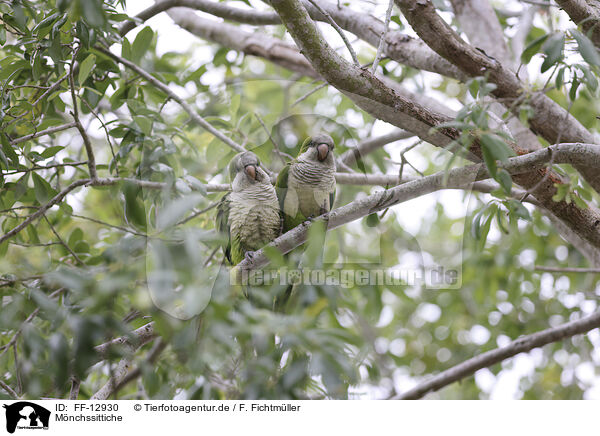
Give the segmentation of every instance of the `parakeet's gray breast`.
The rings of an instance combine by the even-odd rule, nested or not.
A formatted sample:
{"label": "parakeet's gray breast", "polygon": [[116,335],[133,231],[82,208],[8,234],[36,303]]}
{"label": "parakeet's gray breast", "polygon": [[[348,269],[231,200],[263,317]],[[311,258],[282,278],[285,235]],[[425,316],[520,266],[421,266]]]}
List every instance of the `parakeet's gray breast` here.
{"label": "parakeet's gray breast", "polygon": [[280,228],[280,216],[278,203],[274,188],[270,185],[267,187],[263,186],[259,189],[246,189],[241,192],[231,193],[229,218],[230,226],[230,230],[232,238],[237,239],[249,249],[256,250],[260,248],[278,236]]}

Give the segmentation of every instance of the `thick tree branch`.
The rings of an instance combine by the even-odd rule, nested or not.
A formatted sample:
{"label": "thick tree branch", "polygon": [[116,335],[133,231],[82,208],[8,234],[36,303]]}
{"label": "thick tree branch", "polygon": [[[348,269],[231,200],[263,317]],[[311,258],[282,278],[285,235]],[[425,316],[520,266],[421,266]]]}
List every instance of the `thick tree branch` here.
{"label": "thick tree branch", "polygon": [[[553,143],[558,141],[595,143],[595,137],[561,106],[541,92],[533,92],[524,100],[524,92],[522,84],[514,73],[507,69],[497,60],[469,45],[439,16],[430,0],[395,0],[416,33],[435,51],[443,57],[454,64],[470,77],[487,75],[489,81],[498,86],[492,93],[497,97],[503,99],[517,116],[521,102],[525,101],[534,108],[533,115],[529,121],[533,131],[545,138],[548,142]],[[597,192],[600,192],[600,174],[596,169],[586,165],[577,166],[577,169]]]}
{"label": "thick tree branch", "polygon": [[[161,339],[158,339],[149,352],[145,360],[142,365],[151,365],[156,362],[156,361],[162,352],[168,346],[167,342]],[[121,380],[120,379],[114,388],[114,392],[115,394],[127,384],[136,379],[142,375],[142,366],[139,366],[128,372]]]}
{"label": "thick tree branch", "polygon": [[120,28],[119,32],[121,36],[125,35],[131,30],[137,26],[136,22],[143,22],[160,13],[175,7],[187,7],[211,14],[225,19],[243,23],[257,25],[280,24],[280,19],[276,13],[270,12],[252,10],[248,10],[232,7],[226,4],[213,1],[201,0],[165,0],[158,1],[150,7],[136,15],[135,19],[128,21]]}
{"label": "thick tree branch", "polygon": [[[316,70],[333,86],[348,94],[362,107],[368,107],[381,115],[381,119],[400,127],[412,120],[416,131],[409,127],[407,130],[422,132],[423,125],[433,127],[450,120],[444,115],[432,112],[415,102],[398,95],[368,71],[358,68],[344,60],[327,44],[322,35],[298,0],[272,0],[271,2],[297,44]],[[553,198],[556,192],[556,184],[562,183],[560,177],[551,171],[541,170],[520,174],[514,178],[515,182],[532,192],[543,206],[561,219],[583,238],[597,246],[599,238],[597,227],[600,222],[600,214],[597,210],[581,209],[573,203],[555,202]],[[452,39],[450,46],[463,50],[456,57],[472,62],[473,55],[484,62],[491,76],[503,77],[505,72],[499,63],[464,43],[452,29],[441,19],[440,32],[444,29]],[[458,130],[451,128],[440,128],[426,135],[419,133],[420,138],[435,145],[444,147],[462,135]],[[479,139],[474,136],[469,158],[476,161],[482,157]],[[424,25],[412,6],[407,6],[403,1],[395,0],[404,9],[409,9],[413,19]],[[425,5],[431,6],[434,17],[439,18],[429,1],[421,0],[417,3],[407,2],[411,5],[418,4],[420,11]],[[513,147],[518,154],[526,153],[514,143]],[[443,34],[434,38],[441,39],[448,35]],[[594,170],[596,177],[600,180],[597,170]],[[585,163],[578,163],[577,169]],[[565,110],[558,107],[563,115]],[[513,76],[512,83],[518,80]],[[589,163],[586,168],[593,168]],[[448,55],[452,50],[443,53]]]}
{"label": "thick tree branch", "polygon": [[[158,337],[154,329],[154,322],[151,322],[133,331],[129,335],[117,338],[103,344],[93,347],[99,356],[100,360],[105,360],[111,348],[117,346],[124,346],[131,355],[138,349]],[[105,400],[112,394],[127,376],[131,367],[132,358],[128,356],[121,359],[115,368],[111,372],[110,380],[98,391],[89,399],[93,400]]]}
{"label": "thick tree branch", "polygon": [[507,345],[481,354],[438,374],[404,393],[393,398],[396,399],[418,399],[430,392],[436,391],[454,382],[469,376],[480,369],[488,367],[521,353],[580,334],[586,333],[600,326],[600,311],[594,314],[579,320],[566,323],[562,325],[519,338]]}
{"label": "thick tree branch", "polygon": [[[476,181],[490,177],[486,167],[480,164],[475,164],[420,178],[373,194],[356,200],[319,217],[318,220],[325,221],[330,230],[373,213],[381,211],[395,205],[432,192],[443,189],[463,189],[472,185]],[[508,159],[508,162],[499,166],[513,174],[520,174],[543,169],[551,159],[556,163],[572,163],[586,160],[600,166],[600,152],[597,147],[584,144],[562,144],[557,146],[551,146],[552,153],[547,149]],[[277,238],[267,246],[277,248],[282,254],[286,254],[305,242],[312,223],[307,221]],[[268,264],[269,260],[262,248],[245,259],[234,268],[233,275],[238,278],[248,271],[261,268]],[[596,230],[588,237],[589,242],[600,248],[600,232]],[[600,228],[600,219],[595,226]]]}
{"label": "thick tree branch", "polygon": [[[322,79],[321,76],[295,46],[258,32],[247,32],[234,25],[204,19],[194,15],[189,9],[178,8],[168,11],[169,16],[180,26],[196,36],[246,54],[263,58],[275,64],[287,69],[312,78]],[[345,94],[360,107],[375,117],[389,122],[400,127],[414,132],[419,131],[421,137],[427,137],[431,126],[421,123],[403,115],[391,113],[386,107],[352,94]],[[449,119],[455,116],[454,112],[433,98],[408,91],[395,81],[384,77],[378,76],[388,86],[404,99],[413,101],[433,112],[437,112],[444,115]]]}
{"label": "thick tree branch", "polygon": [[[589,262],[591,266],[600,268],[600,248],[594,246],[580,236],[562,221],[551,213],[542,208],[542,211],[546,217],[550,220],[553,226],[556,230],[564,239],[575,247]],[[523,196],[518,197],[523,199]]]}
{"label": "thick tree branch", "polygon": [[139,348],[154,339],[157,335],[154,328],[154,322],[151,322],[135,330],[128,335],[117,338],[97,346],[93,348],[98,354],[101,359],[105,359],[107,356],[110,348],[124,344],[135,348]]}
{"label": "thick tree branch", "polygon": [[567,14],[568,14],[572,21],[581,26],[585,32],[589,35],[592,41],[596,47],[600,48],[600,1],[596,0],[555,0]]}
{"label": "thick tree branch", "polygon": [[[325,14],[320,11],[307,0],[303,0],[303,4],[307,8],[312,18],[319,21],[328,22],[327,14],[332,19],[343,29],[350,32],[371,45],[378,47],[382,34],[386,33],[383,42],[382,53],[391,59],[411,67],[440,74],[461,80],[466,77],[459,69],[435,53],[421,41],[399,31],[393,31],[385,32],[385,23],[375,17],[329,1],[319,0],[319,7]],[[159,13],[175,7],[187,7],[205,12],[228,20],[255,25],[282,24],[279,15],[270,12],[246,10],[213,1],[201,0],[164,0],[157,3],[136,16],[137,21],[144,21]],[[129,21],[119,30],[122,36],[135,27],[135,21]],[[192,20],[199,17],[192,16]]]}
{"label": "thick tree branch", "polygon": [[90,400],[107,400],[114,391],[116,387],[128,374],[132,364],[132,358],[127,357],[120,360],[116,367],[111,370],[111,374],[109,379],[107,383],[100,389],[94,394],[90,398]]}
{"label": "thick tree branch", "polygon": [[[492,56],[503,64],[509,66],[512,71],[516,71],[519,64],[511,54],[505,40],[505,35],[494,10],[488,0],[451,0],[458,21],[462,30],[467,36],[472,45],[485,51],[488,55]],[[542,148],[536,135],[521,123],[519,119],[513,115],[505,123],[521,149],[534,150]],[[483,100],[489,103],[492,112],[502,119],[505,113],[510,110],[510,106],[502,105],[489,96]],[[526,77],[526,68],[521,68],[519,77]]]}

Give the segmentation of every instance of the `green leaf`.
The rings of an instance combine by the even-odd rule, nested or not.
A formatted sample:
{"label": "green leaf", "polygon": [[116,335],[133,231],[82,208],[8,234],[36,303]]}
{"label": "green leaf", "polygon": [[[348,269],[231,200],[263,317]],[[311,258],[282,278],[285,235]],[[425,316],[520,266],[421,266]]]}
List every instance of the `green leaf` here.
{"label": "green leaf", "polygon": [[489,147],[488,147],[484,145],[482,147],[482,153],[484,161],[485,164],[488,169],[491,176],[495,179],[497,175],[497,167],[496,160],[494,156]]}
{"label": "green leaf", "polygon": [[530,221],[532,220],[529,212],[527,208],[519,201],[514,199],[510,199],[509,201],[508,199],[509,210],[511,210],[514,215],[525,220]]}
{"label": "green leaf", "polygon": [[500,169],[497,173],[497,178],[496,178],[506,193],[506,194],[510,195],[512,187],[512,179],[510,175],[506,170],[502,169]]}
{"label": "green leaf", "polygon": [[542,45],[550,35],[546,34],[536,39],[529,44],[524,50],[521,55],[521,62],[524,64],[528,64],[533,56],[537,53]]}
{"label": "green leaf", "polygon": [[49,183],[36,173],[32,171],[32,177],[34,185],[34,191],[36,200],[41,204],[47,203],[56,193]]}
{"label": "green leaf", "polygon": [[0,46],[5,44],[6,42],[6,32],[4,26],[0,26]]}
{"label": "green leaf", "polygon": [[[7,171],[9,168],[9,164],[5,154],[4,153],[2,149],[0,149],[0,160],[4,166],[4,167]],[[1,188],[1,183],[0,186]]]}
{"label": "green leaf", "polygon": [[74,246],[77,242],[83,240],[84,235],[82,230],[78,227],[76,227],[73,231],[69,237],[67,244],[70,246]]}
{"label": "green leaf", "polygon": [[85,60],[81,62],[79,69],[78,80],[80,85],[82,85],[88,77],[95,65],[96,60],[96,56],[94,54],[90,54]]}
{"label": "green leaf", "polygon": [[121,50],[121,56],[126,59],[131,60],[131,55],[132,51],[131,49],[131,45],[128,39],[124,38],[122,43]]}
{"label": "green leaf", "polygon": [[54,63],[58,65],[61,61],[62,56],[61,35],[59,32],[52,40],[51,44],[48,50],[48,52]]}
{"label": "green leaf", "polygon": [[41,154],[41,156],[45,159],[49,158],[55,155],[61,150],[65,148],[64,146],[53,146],[46,148]]}
{"label": "green leaf", "polygon": [[398,15],[392,15],[390,18],[392,22],[396,23],[397,24],[402,27],[403,27],[403,25]]}
{"label": "green leaf", "polygon": [[141,197],[142,189],[138,186],[132,183],[124,183],[125,208],[125,213],[128,223],[145,230],[147,225],[145,208],[142,202],[138,197]]}
{"label": "green leaf", "polygon": [[135,122],[140,129],[145,135],[150,136],[152,132],[152,127],[153,123],[152,120],[147,117],[143,116],[134,116],[133,118]]}
{"label": "green leaf", "polygon": [[576,78],[578,77],[574,77],[572,82],[571,87],[569,91],[569,97],[571,101],[575,101],[577,94],[577,90],[581,82]]}
{"label": "green leaf", "polygon": [[104,12],[102,6],[102,0],[80,0],[79,4],[81,5],[82,10],[82,14],[85,19],[87,23],[93,27],[99,27],[104,24],[105,20]]}
{"label": "green leaf", "polygon": [[174,225],[183,218],[191,210],[199,205],[204,203],[206,200],[204,196],[200,194],[192,194],[176,199],[167,205],[158,213],[157,222],[157,229],[164,230]]}
{"label": "green leaf", "polygon": [[479,250],[483,250],[485,246],[493,218],[495,214],[497,208],[497,204],[492,204],[487,211],[488,215],[485,220],[484,224],[481,227],[480,233],[480,237]]}
{"label": "green leaf", "polygon": [[377,226],[379,223],[379,215],[378,217],[377,213],[372,213],[367,216],[365,222],[368,227],[377,227]]}
{"label": "green leaf", "polygon": [[0,258],[4,258],[8,250],[8,240],[1,243],[0,244]]}
{"label": "green leaf", "polygon": [[135,63],[139,62],[150,46],[154,33],[150,27],[146,26],[138,33],[132,45],[132,59]]}
{"label": "green leaf", "polygon": [[7,135],[3,133],[1,134],[0,135],[0,140],[2,144],[2,149],[6,157],[8,157],[11,161],[13,165],[13,166],[17,167],[19,159],[11,144],[6,136]]}
{"label": "green leaf", "polygon": [[508,158],[515,156],[514,151],[501,139],[498,136],[490,134],[482,134],[481,139],[482,145],[490,150],[495,159],[499,160],[506,163]]}
{"label": "green leaf", "polygon": [[558,90],[562,89],[562,87],[564,84],[564,74],[566,67],[561,67],[563,68],[559,68],[555,81],[555,85]]}
{"label": "green leaf", "polygon": [[565,39],[565,35],[562,33],[557,33],[553,35],[544,43],[542,48],[546,56],[543,63],[541,67],[541,71],[542,73],[550,69],[554,65],[562,59],[563,55],[563,50]]}
{"label": "green leaf", "polygon": [[574,29],[570,31],[572,35],[576,40],[579,48],[579,52],[586,62],[592,65],[600,66],[600,56],[595,46],[587,36],[582,33]]}

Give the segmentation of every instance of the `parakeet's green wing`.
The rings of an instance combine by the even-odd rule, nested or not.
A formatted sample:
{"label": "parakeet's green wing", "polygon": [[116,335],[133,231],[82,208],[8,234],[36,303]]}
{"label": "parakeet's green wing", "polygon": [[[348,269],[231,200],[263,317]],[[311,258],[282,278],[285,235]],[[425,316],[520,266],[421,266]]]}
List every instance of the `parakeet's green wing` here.
{"label": "parakeet's green wing", "polygon": [[291,165],[290,163],[287,163],[280,172],[277,178],[275,185],[277,195],[281,212],[284,208],[285,197],[287,193],[288,185],[289,170]]}
{"label": "parakeet's green wing", "polygon": [[229,193],[222,198],[217,207],[217,218],[216,222],[218,231],[227,237],[227,242],[223,246],[224,255],[227,260],[232,264],[231,251],[231,240],[229,222]]}

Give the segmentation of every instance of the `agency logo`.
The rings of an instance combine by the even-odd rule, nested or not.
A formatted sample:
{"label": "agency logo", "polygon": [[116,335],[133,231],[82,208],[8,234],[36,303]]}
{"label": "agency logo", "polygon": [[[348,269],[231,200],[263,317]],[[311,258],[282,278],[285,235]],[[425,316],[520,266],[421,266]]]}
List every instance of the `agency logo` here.
{"label": "agency logo", "polygon": [[9,433],[14,433],[16,429],[48,429],[51,412],[45,408],[34,403],[23,401],[8,405],[4,405],[6,417],[6,428]]}

